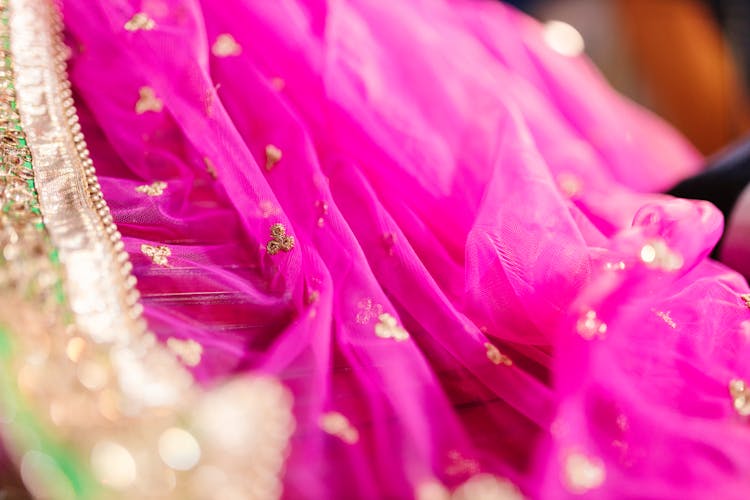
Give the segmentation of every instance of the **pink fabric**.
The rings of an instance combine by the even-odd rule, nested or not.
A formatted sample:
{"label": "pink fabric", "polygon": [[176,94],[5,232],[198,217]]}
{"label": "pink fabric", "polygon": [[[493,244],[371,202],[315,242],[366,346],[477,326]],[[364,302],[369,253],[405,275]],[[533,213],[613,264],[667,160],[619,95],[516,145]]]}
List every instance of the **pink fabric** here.
{"label": "pink fabric", "polygon": [[[696,171],[699,156],[662,123],[612,93],[585,60],[563,58],[543,44],[540,25],[497,2],[480,0],[106,0],[65,0],[65,14],[72,50],[71,75],[103,189],[132,257],[149,322],[160,337],[192,338],[205,346],[203,360],[193,373],[206,384],[231,373],[255,370],[277,375],[294,391],[297,426],[285,475],[285,495],[290,498],[410,498],[422,482],[434,477],[453,488],[480,470],[509,478],[531,498],[566,498],[562,464],[573,451],[600,458],[607,476],[590,498],[744,498],[750,489],[750,429],[734,413],[726,385],[733,378],[750,378],[747,311],[737,295],[748,291],[744,279],[705,258],[722,231],[721,216],[712,206],[651,194]],[[681,256],[681,269],[665,272],[640,262],[641,247],[659,240]],[[320,414],[339,411],[359,430],[360,440],[352,445],[319,430]],[[407,341],[378,338],[374,330],[380,312],[392,314],[412,335]],[[270,225],[283,222],[297,244],[290,253],[266,254]],[[576,330],[589,309],[608,324],[605,336],[586,341]],[[239,55],[217,58],[209,50],[222,33],[230,33],[241,47]],[[169,267],[158,267],[139,251],[142,243],[170,246]],[[137,114],[134,109],[142,86],[152,87],[164,109]],[[153,31],[128,32],[122,27],[139,10],[157,22]],[[486,342],[492,342],[515,363],[496,366],[487,358]],[[284,152],[280,163],[267,172],[264,149],[270,143]],[[134,187],[158,181],[169,184],[162,196],[148,197]],[[217,181],[206,170],[206,157],[215,168]]]}

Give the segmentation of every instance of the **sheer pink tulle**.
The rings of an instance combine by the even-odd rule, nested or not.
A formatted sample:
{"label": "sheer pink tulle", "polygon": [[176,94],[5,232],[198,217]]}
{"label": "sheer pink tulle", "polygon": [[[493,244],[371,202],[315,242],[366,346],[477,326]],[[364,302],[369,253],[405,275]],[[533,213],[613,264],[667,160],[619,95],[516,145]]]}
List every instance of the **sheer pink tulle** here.
{"label": "sheer pink tulle", "polygon": [[[490,0],[106,0],[65,0],[65,14],[72,50],[71,75],[103,189],[131,254],[150,325],[161,338],[192,338],[205,347],[194,375],[206,384],[231,373],[256,370],[277,375],[294,391],[297,427],[285,473],[285,495],[290,498],[412,498],[423,482],[436,478],[453,488],[481,470],[510,479],[530,498],[562,498],[588,489],[590,498],[743,498],[750,492],[750,430],[733,409],[727,386],[732,378],[750,378],[750,314],[738,295],[748,291],[744,279],[705,258],[722,231],[721,216],[713,207],[654,194],[697,169],[698,155],[664,125],[611,92],[585,60],[559,56],[543,43],[539,24]],[[333,410],[346,416],[360,437],[348,443],[319,429],[320,415]],[[292,252],[267,253],[271,225],[279,221],[297,241]],[[378,337],[375,327],[386,312],[411,334],[405,342]],[[156,265],[139,250],[142,244],[169,246],[168,267]],[[154,30],[126,31],[123,24],[141,10],[155,20]],[[160,180],[168,184],[162,196],[147,196],[134,188]],[[488,357],[488,341],[514,362],[495,364]],[[282,158],[267,170],[266,146],[279,148]],[[138,107],[144,86],[154,90]]]}

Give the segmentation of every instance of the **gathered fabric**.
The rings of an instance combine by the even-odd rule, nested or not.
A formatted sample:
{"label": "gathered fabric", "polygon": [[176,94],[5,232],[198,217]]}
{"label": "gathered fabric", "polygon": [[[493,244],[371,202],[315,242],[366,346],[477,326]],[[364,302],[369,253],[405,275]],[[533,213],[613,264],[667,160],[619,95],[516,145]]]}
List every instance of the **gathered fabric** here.
{"label": "gathered fabric", "polygon": [[233,373],[262,373],[276,376],[293,392],[296,426],[284,472],[285,498],[447,498],[477,484],[511,498],[564,498],[581,493],[593,498],[744,498],[750,489],[750,435],[743,381],[750,380],[750,316],[745,279],[707,257],[722,233],[723,217],[713,205],[657,194],[700,168],[700,155],[664,123],[614,93],[584,58],[560,55],[544,42],[542,25],[511,8],[490,0],[106,0],[65,0],[63,13],[71,51],[70,72],[82,123],[103,191],[131,257],[149,325],[161,340],[191,340],[202,348],[190,370],[207,387]]}

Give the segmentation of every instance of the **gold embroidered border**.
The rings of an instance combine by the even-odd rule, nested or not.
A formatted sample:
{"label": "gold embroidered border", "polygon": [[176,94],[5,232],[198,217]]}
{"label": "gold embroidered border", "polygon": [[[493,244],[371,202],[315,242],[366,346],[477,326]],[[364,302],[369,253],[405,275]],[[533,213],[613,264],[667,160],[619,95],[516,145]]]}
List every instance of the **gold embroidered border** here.
{"label": "gold embroidered border", "polygon": [[[12,414],[0,407],[4,437],[30,491],[39,497],[51,494],[56,498],[278,498],[281,494],[280,476],[288,442],[294,426],[290,395],[280,382],[268,377],[244,377],[205,392],[194,388],[190,374],[146,329],[126,252],[102,195],[77,119],[65,70],[65,51],[61,36],[62,24],[52,0],[0,0],[4,17],[9,20],[11,57],[2,76],[15,94],[11,107],[20,111],[19,134],[26,133],[34,167],[28,187],[38,192],[39,206],[33,200],[20,208],[29,212],[30,235],[26,229],[2,242],[2,252],[18,259],[0,262],[0,298],[10,295],[0,306],[0,356],[8,356],[0,371],[0,391],[7,400],[14,399],[28,411]],[[59,256],[65,294],[55,292],[61,283],[54,266]],[[83,464],[80,474],[70,474],[73,464]],[[38,221],[40,208],[45,225]]]}

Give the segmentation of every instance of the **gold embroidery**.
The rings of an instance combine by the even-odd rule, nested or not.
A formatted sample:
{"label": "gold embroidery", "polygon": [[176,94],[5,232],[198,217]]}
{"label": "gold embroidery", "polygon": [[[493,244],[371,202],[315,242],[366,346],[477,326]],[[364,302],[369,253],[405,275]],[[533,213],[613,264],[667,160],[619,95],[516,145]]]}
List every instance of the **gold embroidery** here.
{"label": "gold embroidery", "polygon": [[738,379],[732,379],[729,384],[729,392],[733,400],[733,407],[738,414],[743,417],[750,416],[750,389],[744,380]]}
{"label": "gold embroidery", "polygon": [[681,268],[684,264],[684,260],[682,256],[669,248],[664,240],[656,239],[645,244],[640,251],[640,259],[650,267],[657,268],[666,271],[673,271]]}
{"label": "gold embroidery", "polygon": [[[29,130],[31,154],[16,146],[32,162],[35,175],[25,178],[30,191],[38,189],[44,204],[44,223],[32,196],[26,208],[35,210],[20,214],[19,201],[3,206],[0,249],[4,258],[0,264],[0,341],[3,345],[0,378],[8,383],[0,394],[1,436],[37,496],[47,498],[73,498],[77,493],[69,478],[86,477],[85,491],[97,497],[127,498],[153,494],[165,498],[210,498],[220,491],[236,498],[276,499],[282,487],[280,478],[294,424],[291,395],[278,380],[247,375],[236,381],[205,390],[197,388],[185,368],[147,332],[126,252],[101,192],[77,119],[63,65],[58,55],[62,46],[61,24],[53,2],[14,1],[8,22],[7,0],[0,0],[0,46],[7,68],[0,81],[12,83],[11,63],[17,69],[15,86],[22,115],[22,130]],[[24,418],[12,421],[7,413],[17,396],[23,399]],[[23,146],[17,123],[5,130],[16,135]],[[29,226],[14,235],[19,217]],[[3,163],[14,157],[1,146]],[[46,481],[36,481],[43,470]],[[69,190],[70,182],[82,189]],[[12,58],[7,46],[12,38]],[[56,245],[66,250],[58,256]],[[219,475],[219,484],[209,478]]]}
{"label": "gold embroidery", "polygon": [[604,464],[599,458],[585,455],[581,453],[569,453],[564,460],[564,464],[563,477],[565,486],[571,493],[578,494],[582,494],[599,487],[603,484],[606,476]]}
{"label": "gold embroidery", "polygon": [[379,321],[375,326],[375,332],[378,337],[386,339],[392,339],[400,342],[409,339],[409,334],[404,328],[398,325],[397,319],[388,313],[385,313],[378,316]]}
{"label": "gold embroidery", "polygon": [[218,175],[214,165],[212,161],[208,157],[204,157],[203,160],[205,165],[206,171],[210,177],[212,177],[215,181],[218,177]]}
{"label": "gold embroidery", "polygon": [[657,311],[655,314],[665,322],[670,328],[674,329],[678,328],[676,323],[671,317],[671,311]]}
{"label": "gold embroidery", "polygon": [[281,150],[277,147],[271,144],[266,146],[265,151],[266,160],[265,167],[267,171],[272,170],[281,160],[283,155]]}
{"label": "gold embroidery", "polygon": [[750,294],[741,294],[740,297],[743,301],[745,305],[749,308],[750,308]]}
{"label": "gold embroidery", "polygon": [[322,200],[315,201],[315,206],[318,212],[319,216],[317,222],[318,227],[323,227],[325,223],[325,217],[327,216],[329,208],[328,203]]}
{"label": "gold embroidery", "polygon": [[156,97],[154,90],[150,87],[144,86],[139,89],[139,93],[140,97],[135,106],[135,112],[140,115],[150,111],[153,112],[160,112],[163,108],[163,103],[160,99]]}
{"label": "gold embroidery", "polygon": [[487,342],[485,345],[487,358],[496,365],[512,366],[513,364],[512,360],[508,357],[500,352],[498,348],[491,343]]}
{"label": "gold embroidery", "polygon": [[581,318],[580,318],[577,324],[577,331],[585,340],[590,340],[603,337],[607,331],[607,325],[598,318],[595,311],[589,311]]}
{"label": "gold embroidery", "polygon": [[139,30],[148,31],[155,29],[155,21],[149,17],[146,13],[142,12],[138,12],[129,20],[125,23],[124,28],[128,31],[134,32]]}
{"label": "gold embroidery", "polygon": [[164,267],[168,266],[168,257],[171,256],[171,250],[169,247],[161,245],[162,246],[154,246],[146,244],[141,244],[141,252],[152,260],[153,263],[158,265]]}
{"label": "gold embroidery", "polygon": [[203,349],[201,344],[191,339],[183,340],[171,337],[167,341],[167,345],[170,350],[181,359],[184,364],[191,367],[197,366],[200,362],[202,357]]}
{"label": "gold embroidery", "polygon": [[294,247],[295,241],[293,236],[286,235],[286,229],[284,225],[280,223],[278,223],[271,226],[271,235],[272,239],[267,243],[267,250],[268,254],[273,255],[277,254],[279,251],[290,252]]}
{"label": "gold embroidery", "polygon": [[346,416],[338,412],[333,411],[323,414],[320,418],[318,423],[321,429],[327,433],[337,437],[348,444],[354,444],[358,442],[359,438],[359,433],[357,429],[351,425]]}
{"label": "gold embroidery", "polygon": [[223,57],[236,56],[242,53],[242,47],[239,45],[231,34],[225,33],[218,36],[212,47],[212,53],[218,57]]}
{"label": "gold embroidery", "polygon": [[358,311],[355,319],[358,324],[367,324],[373,319],[381,315],[383,311],[382,305],[375,303],[370,298],[366,298],[359,301],[357,305]]}
{"label": "gold embroidery", "polygon": [[452,500],[523,500],[523,496],[514,484],[507,480],[490,474],[481,473],[473,476],[457,488],[453,493]]}
{"label": "gold embroidery", "polygon": [[464,456],[458,450],[453,450],[448,453],[448,465],[445,470],[445,473],[450,476],[469,475],[473,475],[478,474],[480,470],[478,462],[474,459],[470,459]]}
{"label": "gold embroidery", "polygon": [[161,196],[164,192],[167,187],[167,183],[162,181],[157,181],[149,185],[142,185],[135,188],[135,191],[139,193],[145,194],[151,197]]}
{"label": "gold embroidery", "polygon": [[394,249],[397,239],[396,233],[390,232],[382,235],[382,242],[385,249],[389,256],[394,256]]}
{"label": "gold embroidery", "polygon": [[306,302],[309,305],[316,303],[319,300],[320,294],[317,290],[308,289],[307,293]]}

